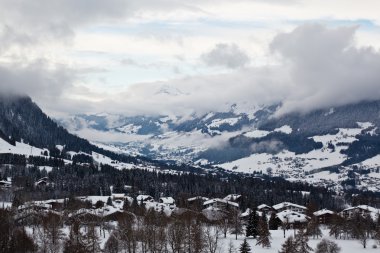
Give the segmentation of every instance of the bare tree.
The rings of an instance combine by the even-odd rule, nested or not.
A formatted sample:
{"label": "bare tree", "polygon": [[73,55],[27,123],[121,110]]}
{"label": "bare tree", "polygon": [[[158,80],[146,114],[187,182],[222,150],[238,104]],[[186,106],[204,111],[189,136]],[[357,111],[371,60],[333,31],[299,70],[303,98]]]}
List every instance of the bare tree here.
{"label": "bare tree", "polygon": [[183,252],[184,246],[185,233],[184,229],[184,225],[181,221],[176,221],[168,226],[167,235],[169,245],[173,253],[179,253]]}
{"label": "bare tree", "polygon": [[316,248],[315,253],[338,253],[342,250],[341,249],[335,242],[325,239],[322,239],[321,242],[318,243]]}
{"label": "bare tree", "polygon": [[215,253],[218,249],[218,240],[220,233],[219,228],[216,226],[206,226],[205,233],[206,243],[208,252],[211,253]]}

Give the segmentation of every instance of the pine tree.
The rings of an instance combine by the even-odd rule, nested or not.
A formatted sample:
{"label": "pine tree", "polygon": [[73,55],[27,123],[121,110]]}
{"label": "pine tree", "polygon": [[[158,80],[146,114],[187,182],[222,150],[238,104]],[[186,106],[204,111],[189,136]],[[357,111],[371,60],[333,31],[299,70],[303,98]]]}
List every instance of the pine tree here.
{"label": "pine tree", "polygon": [[[113,206],[112,200],[111,197],[108,197],[106,205],[107,204],[109,206]],[[127,201],[126,199],[125,201]]]}
{"label": "pine tree", "polygon": [[306,234],[309,236],[313,236],[313,239],[317,238],[322,237],[322,232],[319,226],[317,218],[313,217],[310,221],[307,226],[307,229]]}
{"label": "pine tree", "polygon": [[245,238],[244,241],[241,245],[240,248],[240,253],[247,253],[251,252],[251,250],[250,246],[246,240]]}
{"label": "pine tree", "polygon": [[297,251],[294,239],[292,236],[291,236],[286,239],[286,240],[282,245],[282,247],[280,251],[278,252],[281,253],[293,253],[297,252],[296,249]]}
{"label": "pine tree", "polygon": [[263,216],[260,220],[259,223],[258,231],[258,235],[257,244],[255,245],[260,245],[264,248],[269,248],[271,247],[270,238],[270,234],[266,220],[266,217],[264,213]]}
{"label": "pine tree", "polygon": [[278,230],[279,226],[280,226],[280,222],[279,221],[276,217],[276,216],[275,212],[272,212],[269,220],[269,229],[272,230]]}
{"label": "pine tree", "polygon": [[308,253],[314,250],[308,245],[308,243],[309,239],[304,230],[302,229],[300,229],[297,234],[295,238],[295,242],[297,253]]}
{"label": "pine tree", "polygon": [[259,220],[257,214],[256,209],[257,208],[253,209],[249,215],[248,226],[247,224],[246,231],[246,237],[250,237],[251,236],[255,238],[257,237],[258,233],[258,226]]}

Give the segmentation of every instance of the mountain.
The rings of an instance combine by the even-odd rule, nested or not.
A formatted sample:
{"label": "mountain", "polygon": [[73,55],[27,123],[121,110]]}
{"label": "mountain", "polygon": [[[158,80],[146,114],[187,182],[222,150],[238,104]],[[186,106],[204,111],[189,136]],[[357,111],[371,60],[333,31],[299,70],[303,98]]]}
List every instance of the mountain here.
{"label": "mountain", "polygon": [[94,153],[108,157],[110,160],[114,159],[122,162],[133,163],[137,163],[145,159],[120,154],[102,149],[86,140],[68,132],[68,131],[50,118],[27,96],[7,95],[2,94],[0,97],[0,127],[1,153],[17,153],[25,155],[40,155],[48,153],[51,156],[65,158],[68,153],[77,154],[83,153],[91,156]]}
{"label": "mountain", "polygon": [[69,119],[62,119],[58,121],[72,132],[90,139],[101,133],[102,139],[92,139],[105,148],[129,154],[139,154],[154,159],[200,165],[211,165],[235,172],[252,173],[264,173],[287,178],[291,180],[305,180],[317,184],[336,184],[332,181],[339,181],[339,188],[342,184],[346,187],[361,184],[362,188],[380,190],[377,180],[380,163],[380,100],[360,103],[312,111],[304,114],[296,113],[279,116],[275,114],[280,105],[261,106],[242,104],[233,104],[228,111],[213,111],[200,115],[193,115],[184,117],[168,115],[150,116],[129,116],[105,114],[91,115],[75,115]]}

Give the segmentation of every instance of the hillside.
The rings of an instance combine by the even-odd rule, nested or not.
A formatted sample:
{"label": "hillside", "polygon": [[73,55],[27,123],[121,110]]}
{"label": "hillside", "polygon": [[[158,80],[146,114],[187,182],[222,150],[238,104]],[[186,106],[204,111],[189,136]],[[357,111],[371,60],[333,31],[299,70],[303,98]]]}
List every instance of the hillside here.
{"label": "hillside", "polygon": [[[380,101],[373,101],[314,111],[305,114],[295,113],[280,116],[276,116],[278,105],[262,106],[235,104],[227,111],[218,112],[214,111],[203,114],[184,117],[169,115],[147,116],[128,116],[107,114],[87,115],[75,115],[68,119],[62,119],[58,121],[72,132],[95,141],[104,148],[130,154],[138,154],[160,160],[219,167],[235,172],[252,173],[263,173],[287,178],[291,180],[306,180],[313,183],[341,188],[342,183],[347,187],[358,186],[358,181],[363,189],[380,190],[378,182],[380,161],[380,137],[379,133],[380,119]],[[355,183],[354,169],[360,179]]]}

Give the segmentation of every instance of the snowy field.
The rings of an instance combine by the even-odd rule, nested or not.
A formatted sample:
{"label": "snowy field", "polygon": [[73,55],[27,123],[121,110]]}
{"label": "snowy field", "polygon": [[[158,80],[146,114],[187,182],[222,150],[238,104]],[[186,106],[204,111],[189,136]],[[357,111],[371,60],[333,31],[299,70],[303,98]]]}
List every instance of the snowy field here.
{"label": "snowy field", "polygon": [[[373,249],[372,246],[377,243],[373,240],[369,240],[367,244],[367,248],[365,250],[358,240],[336,240],[328,235],[329,230],[322,230],[325,238],[336,242],[341,249],[341,253],[349,253],[372,252],[380,252],[380,248]],[[260,246],[256,246],[256,239],[247,239],[247,242],[250,244],[252,253],[278,253],[281,247],[285,240],[283,236],[283,232],[284,231],[280,230],[271,231],[272,240],[271,241],[271,248],[263,248]],[[238,240],[235,240],[235,235],[227,235],[227,238],[221,238],[221,246],[219,252],[223,253],[228,251],[229,244],[232,242],[237,252],[240,246],[244,239],[243,236],[238,237]],[[318,239],[310,239],[309,244],[314,250],[317,244],[321,241],[322,237]],[[286,237],[293,235],[294,237],[294,231],[289,229],[286,233]]]}

